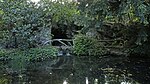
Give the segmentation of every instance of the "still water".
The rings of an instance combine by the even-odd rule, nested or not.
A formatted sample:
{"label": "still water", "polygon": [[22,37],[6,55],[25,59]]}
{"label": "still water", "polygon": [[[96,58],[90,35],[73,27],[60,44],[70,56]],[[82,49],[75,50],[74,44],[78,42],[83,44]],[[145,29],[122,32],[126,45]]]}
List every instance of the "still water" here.
{"label": "still water", "polygon": [[122,57],[108,56],[100,58],[83,56],[84,57],[78,57],[73,56],[69,57],[58,57],[54,59],[48,59],[43,61],[31,62],[26,62],[22,60],[18,59],[17,61],[11,61],[7,62],[1,61],[0,64],[0,84],[150,84],[150,59],[132,58]]}

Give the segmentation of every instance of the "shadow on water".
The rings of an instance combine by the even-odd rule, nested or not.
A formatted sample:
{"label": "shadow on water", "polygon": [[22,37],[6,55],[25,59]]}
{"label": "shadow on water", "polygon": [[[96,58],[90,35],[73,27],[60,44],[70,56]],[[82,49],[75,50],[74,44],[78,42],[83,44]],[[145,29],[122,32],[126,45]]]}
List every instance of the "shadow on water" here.
{"label": "shadow on water", "polygon": [[67,57],[63,56],[55,59],[49,59],[39,62],[29,62],[20,61],[6,62],[0,62],[0,84],[149,84],[150,82],[150,71],[150,60],[148,59],[134,58],[130,59],[126,57],[115,57],[109,56],[101,58],[89,57],[86,56],[82,57],[77,57],[73,56]]}

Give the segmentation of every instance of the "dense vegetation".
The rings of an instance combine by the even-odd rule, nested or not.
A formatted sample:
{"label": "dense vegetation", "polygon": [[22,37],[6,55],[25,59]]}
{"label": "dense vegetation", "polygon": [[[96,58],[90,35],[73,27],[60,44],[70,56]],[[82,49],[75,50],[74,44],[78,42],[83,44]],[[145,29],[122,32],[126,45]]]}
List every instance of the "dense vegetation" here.
{"label": "dense vegetation", "polygon": [[[57,84],[62,83],[66,79],[67,82],[73,77],[72,81],[78,81],[72,83],[78,84],[77,82],[81,83],[85,82],[85,77],[89,79],[89,82],[97,80],[99,83],[107,81],[107,79],[112,78],[109,83],[122,83],[125,81],[129,82],[130,77],[143,84],[147,84],[150,77],[149,78],[150,72],[149,59],[141,59],[145,57],[150,57],[150,0],[58,0],[54,1],[50,0],[41,0],[37,3],[35,3],[30,0],[0,0],[0,84],[12,82],[15,84],[20,83],[33,83],[38,84],[44,83]],[[73,47],[71,53],[74,57],[70,56],[70,50],[66,49],[63,50],[64,46],[58,44],[60,49],[56,49],[56,47],[52,46],[55,43],[51,41],[57,37],[63,37],[63,35],[66,36],[64,40],[73,39]],[[132,81],[133,84],[136,81]],[[129,58],[133,56],[136,57]],[[72,45],[72,42],[69,43]],[[59,55],[64,54],[66,55]]]}
{"label": "dense vegetation", "polygon": [[[92,36],[94,36],[101,40],[116,40],[113,42],[106,42],[106,45],[110,46],[115,45],[124,46],[122,47],[124,48],[120,49],[129,54],[134,54],[140,55],[144,54],[145,55],[149,55],[150,52],[149,49],[150,44],[149,46],[150,36],[149,37],[150,28],[149,30],[150,24],[150,4],[149,0],[95,0],[91,1],[87,0],[82,2],[81,3],[79,6],[81,13],[84,17],[83,19],[83,17],[79,19],[78,24],[84,26],[82,29],[82,32],[85,33],[89,31],[92,32]],[[91,29],[96,29],[96,31],[91,31]],[[119,40],[121,41],[116,41]]]}
{"label": "dense vegetation", "polygon": [[[15,1],[6,0],[2,2],[1,3],[1,31],[2,33],[1,37],[4,42],[5,47],[10,48],[30,48],[39,46],[41,44],[46,44],[43,42],[45,42],[51,38],[51,27],[57,23],[64,24],[65,24],[69,23],[72,19],[72,14],[76,13],[76,11],[73,7],[72,5],[63,5],[59,3],[53,3],[46,1],[48,2],[43,2],[38,4],[36,4],[32,2],[28,2],[24,0]],[[40,6],[38,5],[40,4]]]}
{"label": "dense vegetation", "polygon": [[99,56],[103,55],[107,53],[105,49],[103,44],[101,43],[96,39],[83,35],[77,35],[74,40],[74,54],[75,52],[78,56],[83,55],[87,56],[85,55],[92,56]]}
{"label": "dense vegetation", "polygon": [[[149,45],[150,39],[150,1],[148,0],[83,0],[76,2],[59,1],[53,2],[49,0],[42,0],[38,3],[34,3],[28,0],[0,0],[0,48],[18,48],[22,50],[27,50],[25,49],[40,47],[44,45],[51,44],[50,41],[52,37],[51,30],[53,28],[59,28],[62,30],[67,31],[66,34],[72,37],[76,34],[77,30],[81,30],[79,32],[85,36],[74,37],[80,40],[75,39],[74,46],[77,43],[82,42],[80,46],[75,46],[75,53],[79,55],[80,54],[84,54],[88,52],[89,54],[89,49],[94,50],[93,54],[97,56],[97,53],[101,54],[103,51],[103,47],[106,51],[115,50],[120,51],[124,53],[142,55],[150,55],[150,43]],[[85,43],[84,41],[81,41],[79,37],[89,40],[94,40],[94,45],[90,42]],[[83,44],[87,45],[92,47],[84,47],[83,52],[81,48]],[[95,40],[104,40],[99,42],[95,44]],[[98,47],[101,51],[96,51]],[[95,45],[100,45],[96,47],[94,47]],[[84,38],[87,36],[89,38]],[[118,48],[120,49],[115,49]]]}
{"label": "dense vegetation", "polygon": [[25,51],[18,49],[8,49],[10,50],[6,49],[8,50],[4,49],[1,49],[0,52],[0,61],[7,61],[16,59],[20,59],[21,60],[22,59],[29,62],[40,61],[42,61],[49,58],[54,58],[56,55],[57,49],[53,48],[54,47],[45,46],[44,47],[38,48],[32,48],[28,50],[23,50]]}

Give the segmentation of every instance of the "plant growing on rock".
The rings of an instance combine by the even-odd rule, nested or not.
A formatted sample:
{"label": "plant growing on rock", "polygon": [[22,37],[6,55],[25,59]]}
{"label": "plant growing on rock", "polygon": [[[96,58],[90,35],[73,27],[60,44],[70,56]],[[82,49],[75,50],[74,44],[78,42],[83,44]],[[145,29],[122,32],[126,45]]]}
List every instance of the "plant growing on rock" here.
{"label": "plant growing on rock", "polygon": [[106,54],[106,51],[103,44],[99,42],[97,41],[99,40],[83,35],[78,35],[76,36],[75,36],[73,49],[75,54],[79,55],[78,56],[82,55],[97,56]]}

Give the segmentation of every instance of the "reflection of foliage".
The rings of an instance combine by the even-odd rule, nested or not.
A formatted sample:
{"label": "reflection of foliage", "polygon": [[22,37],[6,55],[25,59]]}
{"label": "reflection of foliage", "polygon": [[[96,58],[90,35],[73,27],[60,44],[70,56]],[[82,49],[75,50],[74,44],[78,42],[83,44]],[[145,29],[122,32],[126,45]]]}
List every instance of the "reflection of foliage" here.
{"label": "reflection of foliage", "polygon": [[[108,56],[109,57],[104,58],[96,59],[98,58],[90,57],[79,57],[75,58],[74,67],[75,70],[74,75],[80,84],[81,82],[82,84],[83,79],[84,81],[86,76],[87,78],[88,76],[89,82],[93,82],[95,80],[93,79],[98,79],[100,84],[104,84],[106,82],[112,84],[120,84],[122,82],[127,82],[135,84],[140,84],[136,82],[132,76],[133,76],[128,68],[128,64],[129,66],[130,64],[129,62],[126,66],[124,63],[126,63],[121,60],[125,59],[128,60],[125,58],[120,57],[118,58],[119,57],[116,58]],[[137,64],[136,66],[138,66]]]}
{"label": "reflection of foliage", "polygon": [[104,52],[105,49],[103,48],[103,44],[99,42],[97,42],[99,41],[95,39],[84,35],[79,35],[75,37],[74,42],[74,53],[76,53],[78,55],[101,55],[105,54],[105,50]]}

